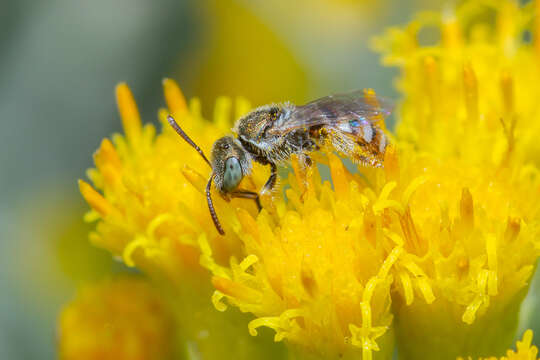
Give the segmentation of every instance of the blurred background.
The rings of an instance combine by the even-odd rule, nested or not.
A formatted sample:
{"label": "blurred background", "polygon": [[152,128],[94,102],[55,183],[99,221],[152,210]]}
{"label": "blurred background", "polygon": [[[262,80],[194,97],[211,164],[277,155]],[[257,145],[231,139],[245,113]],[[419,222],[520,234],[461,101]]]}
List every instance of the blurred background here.
{"label": "blurred background", "polygon": [[[86,207],[79,195],[75,180],[85,177],[85,170],[92,166],[92,154],[103,138],[121,130],[113,89],[119,81],[126,81],[133,91],[144,121],[155,122],[158,108],[164,106],[161,84],[163,76],[177,80],[187,97],[199,96],[203,103],[203,112],[209,119],[217,95],[246,96],[255,105],[286,100],[301,103],[331,93],[369,87],[386,96],[396,97],[392,82],[396,70],[380,67],[378,56],[369,49],[369,40],[388,26],[407,22],[418,9],[440,9],[443,0],[235,0],[104,0],[84,1],[62,0],[0,0],[0,187],[2,194],[0,205],[0,359],[46,359],[55,357],[55,320],[60,307],[70,299],[79,284],[104,278],[115,271],[125,271],[103,251],[91,247],[87,241],[88,227],[81,220]],[[538,342],[540,325],[532,316],[539,308],[531,298],[524,304],[522,327],[534,326]]]}

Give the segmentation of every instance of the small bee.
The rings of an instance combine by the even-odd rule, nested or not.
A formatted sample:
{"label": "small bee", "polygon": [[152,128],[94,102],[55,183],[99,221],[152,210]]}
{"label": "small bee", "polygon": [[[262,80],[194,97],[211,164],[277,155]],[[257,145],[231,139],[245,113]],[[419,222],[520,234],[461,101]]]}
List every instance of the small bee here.
{"label": "small bee", "polygon": [[277,178],[277,165],[288,161],[292,154],[297,154],[307,167],[311,165],[309,154],[326,146],[350,158],[357,163],[377,167],[382,166],[384,155],[388,140],[380,125],[380,121],[390,114],[391,107],[388,101],[360,90],[348,93],[328,96],[316,100],[302,106],[296,106],[288,102],[280,104],[265,105],[255,109],[237,121],[233,130],[236,136],[226,136],[219,139],[213,145],[210,162],[203,152],[188,136],[177,123],[172,116],[168,116],[168,122],[184,140],[192,146],[213,169],[206,187],[206,197],[211,216],[216,228],[221,235],[225,234],[216,214],[210,193],[212,181],[222,197],[228,201],[232,198],[246,198],[255,200],[260,211],[259,193],[237,188],[243,177],[250,174],[253,161],[270,166],[271,174],[260,193],[266,193],[274,188]]}

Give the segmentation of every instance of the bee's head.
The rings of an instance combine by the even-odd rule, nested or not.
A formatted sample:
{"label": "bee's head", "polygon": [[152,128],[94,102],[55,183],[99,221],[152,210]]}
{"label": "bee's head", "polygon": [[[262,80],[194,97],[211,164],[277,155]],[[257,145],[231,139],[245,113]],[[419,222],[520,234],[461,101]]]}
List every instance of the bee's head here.
{"label": "bee's head", "polygon": [[214,207],[211,195],[211,189],[212,181],[214,181],[217,188],[223,196],[235,190],[244,176],[249,174],[251,170],[251,157],[242,147],[236,139],[230,136],[223,137],[215,142],[212,151],[211,163],[204,153],[194,141],[185,133],[172,116],[169,115],[167,119],[172,128],[191,146],[197,151],[208,165],[212,167],[212,172],[206,186],[206,194],[207,202],[211,217],[217,230],[222,235],[226,234],[220,223]]}
{"label": "bee's head", "polygon": [[222,193],[227,193],[236,189],[244,176],[248,175],[251,170],[251,162],[248,154],[241,146],[236,139],[230,136],[226,136],[217,140],[213,146],[211,156],[211,163],[214,174],[214,181],[217,189]]}

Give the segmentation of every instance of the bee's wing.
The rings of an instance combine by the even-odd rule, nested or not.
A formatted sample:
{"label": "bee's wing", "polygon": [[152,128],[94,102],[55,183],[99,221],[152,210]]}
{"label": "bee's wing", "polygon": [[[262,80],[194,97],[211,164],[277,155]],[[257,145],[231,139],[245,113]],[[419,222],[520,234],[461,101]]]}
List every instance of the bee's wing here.
{"label": "bee's wing", "polygon": [[340,124],[356,120],[361,121],[375,122],[385,118],[390,114],[393,107],[392,102],[387,99],[367,93],[363,90],[358,90],[352,92],[327,96],[313,101],[305,105],[295,107],[288,118],[284,119],[282,123],[276,124],[268,131],[276,135],[282,135],[299,128],[308,128],[319,125],[332,126],[339,127]]}

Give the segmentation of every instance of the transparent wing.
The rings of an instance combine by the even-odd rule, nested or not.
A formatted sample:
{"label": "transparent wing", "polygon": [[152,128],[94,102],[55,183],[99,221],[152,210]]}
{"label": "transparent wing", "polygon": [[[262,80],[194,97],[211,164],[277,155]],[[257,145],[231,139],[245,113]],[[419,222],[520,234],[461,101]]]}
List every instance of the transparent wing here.
{"label": "transparent wing", "polygon": [[327,96],[313,101],[303,106],[298,106],[291,112],[290,116],[281,123],[275,124],[268,131],[275,135],[282,135],[299,128],[310,128],[318,125],[339,127],[339,125],[348,122],[354,121],[365,122],[376,122],[389,116],[393,107],[392,102],[385,98],[373,95],[362,90],[358,90],[352,92]]}

